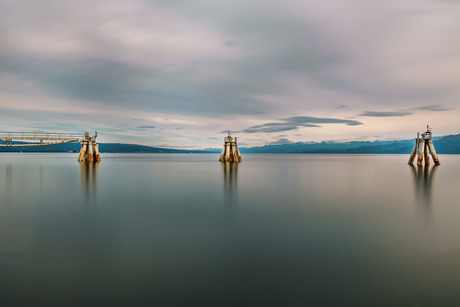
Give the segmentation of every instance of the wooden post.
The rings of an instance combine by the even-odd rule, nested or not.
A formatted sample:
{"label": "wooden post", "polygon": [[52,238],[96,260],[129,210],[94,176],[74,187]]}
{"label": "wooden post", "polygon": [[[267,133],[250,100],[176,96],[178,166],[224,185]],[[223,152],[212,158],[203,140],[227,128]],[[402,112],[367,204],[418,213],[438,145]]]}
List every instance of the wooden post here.
{"label": "wooden post", "polygon": [[94,148],[95,154],[94,152],[95,159],[93,159],[97,162],[100,162],[101,161],[101,157],[99,153],[99,147],[97,143],[94,144]]}
{"label": "wooden post", "polygon": [[225,147],[226,147],[225,162],[229,162],[230,160],[230,144],[226,144]]}
{"label": "wooden post", "polygon": [[433,160],[435,164],[436,165],[440,165],[440,162],[435,149],[433,144],[431,140],[432,139],[428,140],[428,146],[430,150]]}
{"label": "wooden post", "polygon": [[220,162],[224,162],[225,158],[226,147],[224,143],[223,149],[220,156],[219,160]]}
{"label": "wooden post", "polygon": [[78,161],[81,162],[85,162],[86,158],[86,155],[88,143],[87,141],[82,141],[81,143],[82,145],[81,150],[79,154]]}
{"label": "wooden post", "polygon": [[429,151],[428,147],[428,143],[429,139],[424,139],[424,157],[425,163],[426,165],[430,165]]}
{"label": "wooden post", "polygon": [[411,154],[409,159],[408,164],[414,165],[413,164],[414,160],[416,156],[418,147],[419,139],[419,133],[417,133],[417,138],[415,139],[415,143]]}
{"label": "wooden post", "polygon": [[90,141],[88,147],[88,152],[86,161],[89,162],[93,162],[94,160],[94,145],[92,141]]}
{"label": "wooden post", "polygon": [[[242,158],[237,145],[236,147],[235,145],[236,151],[236,156],[238,160],[238,162],[242,162]],[[237,140],[235,136],[235,142],[236,144],[236,140]]]}
{"label": "wooden post", "polygon": [[231,157],[233,161],[237,161],[238,159],[238,157],[236,151],[236,146],[232,146],[232,155]]}
{"label": "wooden post", "polygon": [[417,165],[422,166],[423,164],[423,153],[424,141],[423,139],[419,139],[417,153],[418,157],[417,158]]}

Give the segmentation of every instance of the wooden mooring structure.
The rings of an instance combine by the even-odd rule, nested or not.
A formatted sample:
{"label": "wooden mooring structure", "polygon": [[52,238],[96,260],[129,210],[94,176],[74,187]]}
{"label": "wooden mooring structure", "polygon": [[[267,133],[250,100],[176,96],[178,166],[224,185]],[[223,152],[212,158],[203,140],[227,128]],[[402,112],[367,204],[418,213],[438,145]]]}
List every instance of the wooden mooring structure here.
{"label": "wooden mooring structure", "polygon": [[417,158],[417,165],[422,166],[425,160],[425,165],[429,165],[430,161],[429,154],[431,153],[433,160],[435,165],[440,165],[440,162],[433,144],[432,139],[432,129],[427,124],[427,131],[421,134],[421,138],[419,133],[417,133],[417,137],[415,140],[415,144],[412,152],[409,159],[408,163],[412,165],[414,162],[416,156]]}
{"label": "wooden mooring structure", "polygon": [[96,130],[94,136],[90,136],[89,132],[84,132],[84,137],[80,142],[82,146],[78,157],[78,161],[81,162],[99,162],[101,161],[101,157],[99,153],[99,146],[96,142],[97,135],[97,131]]}
{"label": "wooden mooring structure", "polygon": [[224,143],[222,152],[220,156],[219,161],[224,162],[242,162],[242,158],[238,149],[237,143],[237,139],[235,136],[234,141],[229,130],[227,137],[224,137]]}

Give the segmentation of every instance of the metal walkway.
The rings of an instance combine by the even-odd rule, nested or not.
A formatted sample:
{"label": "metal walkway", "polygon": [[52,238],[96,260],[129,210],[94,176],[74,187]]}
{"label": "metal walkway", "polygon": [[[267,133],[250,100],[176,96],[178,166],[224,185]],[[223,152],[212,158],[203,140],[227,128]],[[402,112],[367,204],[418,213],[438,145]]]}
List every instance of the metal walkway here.
{"label": "metal walkway", "polygon": [[0,139],[6,142],[0,145],[0,147],[13,147],[36,146],[41,146],[58,144],[75,142],[79,142],[85,139],[84,134],[60,133],[34,132],[0,132]]}

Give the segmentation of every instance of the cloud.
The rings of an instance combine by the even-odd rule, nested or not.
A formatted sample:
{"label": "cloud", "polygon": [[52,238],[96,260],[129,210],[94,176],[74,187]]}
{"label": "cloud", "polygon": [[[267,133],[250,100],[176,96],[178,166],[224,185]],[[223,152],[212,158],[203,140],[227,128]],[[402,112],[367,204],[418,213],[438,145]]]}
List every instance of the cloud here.
{"label": "cloud", "polygon": [[[51,0],[44,0],[39,3],[20,0],[1,4],[4,14],[0,13],[0,21],[2,41],[1,45],[3,54],[8,56],[17,55],[43,59],[50,58],[59,58],[65,60],[95,59],[126,63],[142,66],[163,67],[167,65],[178,66],[194,61],[235,57],[235,49],[226,44],[227,38],[213,28],[196,19],[186,18],[176,11],[166,10],[153,2],[148,4],[142,1],[104,0],[95,2],[86,0],[55,1]],[[53,7],[53,10],[42,10],[43,6]]]}
{"label": "cloud", "polygon": [[391,112],[385,112],[371,111],[367,111],[360,114],[359,115],[359,116],[374,117],[394,117],[407,116],[413,114],[410,112],[401,111]]}
{"label": "cloud", "polygon": [[145,126],[139,126],[136,128],[141,129],[154,129],[157,127],[153,126],[147,125]]}
{"label": "cloud", "polygon": [[[102,0],[98,1],[80,0],[0,1],[0,118],[6,130],[19,124],[21,129],[33,128],[31,122],[42,124],[55,123],[54,130],[84,127],[103,127],[105,131],[116,128],[116,138],[124,131],[150,142],[170,143],[174,145],[194,142],[201,147],[207,138],[231,124],[233,130],[250,133],[287,131],[285,138],[295,141],[302,140],[300,127],[326,127],[316,130],[315,140],[352,137],[348,128],[337,124],[356,126],[362,124],[357,121],[343,121],[359,114],[364,117],[393,119],[392,126],[398,137],[411,121],[419,121],[430,112],[432,122],[449,133],[455,132],[458,115],[457,101],[460,85],[459,2],[414,1],[408,0],[373,3],[363,0],[332,0],[324,2],[296,0],[238,0],[226,1],[204,0]],[[383,127],[380,121],[369,121],[355,130],[359,135],[388,134],[388,127]],[[281,136],[273,134],[266,139],[259,137],[253,141],[266,142],[274,141]],[[127,122],[127,116],[140,117],[142,122]],[[288,117],[307,113],[318,117]],[[365,110],[406,110],[394,112],[378,112]],[[28,111],[41,111],[39,119]],[[135,127],[153,125],[155,129]],[[187,123],[173,122],[185,119]]]}
{"label": "cloud", "polygon": [[[61,98],[95,101],[111,106],[115,104],[132,109],[175,114],[193,114],[214,116],[224,114],[266,114],[273,111],[273,107],[256,98],[258,95],[275,93],[286,88],[279,80],[291,74],[311,75],[333,66],[339,60],[336,54],[323,48],[309,25],[300,19],[292,19],[289,14],[278,11],[275,4],[261,6],[244,1],[236,1],[231,4],[216,4],[211,1],[168,3],[161,1],[133,1],[128,3],[121,1],[101,1],[95,4],[87,3],[92,9],[89,14],[86,6],[71,0],[65,3],[46,0],[53,11],[44,11],[32,7],[23,13],[21,2],[12,2],[0,17],[1,33],[4,38],[0,44],[3,55],[0,61],[0,70],[19,75],[30,81],[44,94]],[[37,50],[36,45],[44,46]]]}
{"label": "cloud", "polygon": [[449,108],[441,106],[433,105],[429,105],[431,106],[424,106],[413,109],[416,110],[433,111],[435,112],[446,111],[452,110]]}
{"label": "cloud", "polygon": [[[338,2],[338,10],[331,10],[330,5],[291,0],[283,10],[276,1],[262,2],[257,0],[253,2],[235,0],[230,3],[218,3],[209,0],[197,1],[119,1],[61,1],[43,0],[53,11],[40,10],[32,4],[27,3],[28,10],[23,10],[25,4],[18,0],[4,5],[0,20],[2,57],[0,68],[23,76],[44,93],[56,97],[96,101],[110,106],[114,104],[133,109],[176,114],[204,114],[214,116],[221,114],[255,114],[263,118],[273,113],[274,107],[254,97],[285,92],[289,90],[281,80],[295,76],[307,79],[317,88],[325,92],[352,93],[366,98],[365,104],[377,104],[397,97],[412,98],[426,95],[417,88],[394,86],[386,70],[376,75],[375,71],[388,61],[387,54],[367,52],[360,42],[364,40],[369,49],[381,43],[371,38],[380,36],[373,31],[385,32],[386,27],[377,28],[373,18],[358,18],[350,20],[347,16],[375,16],[379,20],[394,8],[382,3],[379,11],[360,1]],[[422,14],[416,20],[416,25],[424,19]],[[412,27],[402,27],[407,31],[412,29]],[[445,48],[442,43],[435,48]],[[355,59],[363,59],[362,65]],[[397,22],[406,20],[398,17]]]}
{"label": "cloud", "polygon": [[317,124],[345,124],[351,126],[363,125],[360,121],[353,120],[349,120],[330,118],[322,118],[303,116],[296,116],[283,119],[281,119],[281,122],[273,122],[267,123],[260,125],[256,125],[243,130],[241,132],[249,133],[253,133],[264,132],[268,133],[294,130],[300,127],[322,127]]}

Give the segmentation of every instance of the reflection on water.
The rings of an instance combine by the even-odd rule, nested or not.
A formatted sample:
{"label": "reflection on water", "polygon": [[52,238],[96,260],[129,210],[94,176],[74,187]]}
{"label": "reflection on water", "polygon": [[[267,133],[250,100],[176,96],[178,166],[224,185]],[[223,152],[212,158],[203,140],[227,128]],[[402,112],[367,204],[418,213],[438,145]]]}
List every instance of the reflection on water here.
{"label": "reflection on water", "polygon": [[238,163],[222,162],[222,166],[224,175],[224,200],[226,215],[229,219],[234,219],[236,214],[237,206],[237,183],[238,167]]}
{"label": "reflection on water", "polygon": [[98,171],[99,163],[90,163],[80,162],[81,176],[81,185],[82,191],[86,205],[89,206],[93,203],[95,203],[97,191],[97,185]]}
{"label": "reflection on water", "polygon": [[434,176],[438,167],[436,165],[432,167],[428,165],[422,166],[418,166],[410,165],[413,175],[415,185],[416,199],[417,208],[419,208],[426,220],[429,220],[432,212],[432,184]]}
{"label": "reflection on water", "polygon": [[5,192],[5,199],[7,204],[10,204],[11,202],[12,181],[12,168],[11,164],[7,164],[6,167],[6,171]]}
{"label": "reflection on water", "polygon": [[142,155],[108,154],[101,164],[85,163],[78,165],[75,155],[0,155],[0,287],[2,306],[60,306],[64,301],[66,306],[383,306],[460,306],[459,284],[460,256],[459,190],[460,155],[443,158],[444,168],[438,171],[436,167],[406,169],[407,155],[372,156],[310,155],[248,155],[243,163],[218,163],[212,154]]}

